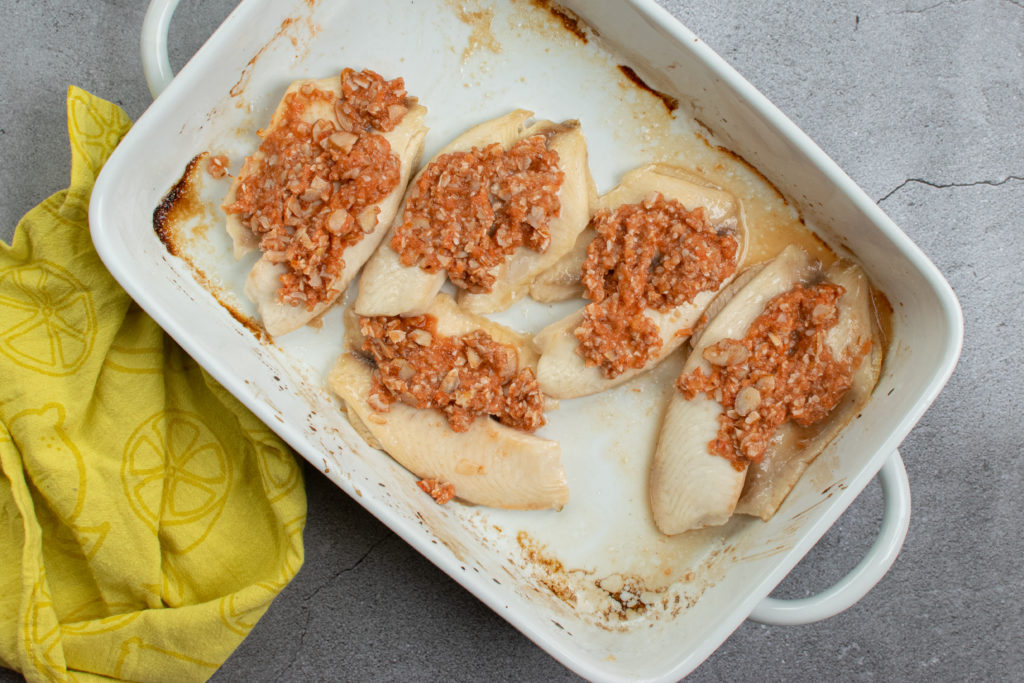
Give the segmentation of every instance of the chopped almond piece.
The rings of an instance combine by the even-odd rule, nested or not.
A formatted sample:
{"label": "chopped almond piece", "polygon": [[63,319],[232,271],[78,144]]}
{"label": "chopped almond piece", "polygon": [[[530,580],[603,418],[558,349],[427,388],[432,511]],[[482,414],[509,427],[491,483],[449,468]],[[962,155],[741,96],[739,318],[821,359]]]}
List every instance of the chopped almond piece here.
{"label": "chopped almond piece", "polygon": [[441,505],[445,504],[454,498],[455,494],[455,487],[451,483],[441,482],[436,479],[424,479],[417,482],[418,487],[432,497],[436,503]]}

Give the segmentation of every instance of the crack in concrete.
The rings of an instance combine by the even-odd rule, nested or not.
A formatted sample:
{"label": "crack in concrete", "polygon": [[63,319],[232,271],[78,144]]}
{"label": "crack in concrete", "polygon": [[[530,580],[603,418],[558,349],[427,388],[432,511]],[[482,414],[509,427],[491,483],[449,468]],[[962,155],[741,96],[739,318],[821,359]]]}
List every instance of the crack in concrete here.
{"label": "crack in concrete", "polygon": [[[944,0],[921,8],[915,9],[903,9],[879,13],[878,15],[855,15],[855,21],[854,32],[858,31],[862,19],[869,20],[878,16],[892,16],[922,14],[941,8],[964,4],[977,1],[978,0]],[[1024,9],[1024,0],[996,0],[997,3],[1005,3],[1010,4],[1020,9]]]}
{"label": "crack in concrete", "polygon": [[288,662],[278,671],[274,675],[273,680],[283,680],[283,674],[287,671],[292,670],[296,661],[304,650],[304,643],[306,635],[309,629],[312,616],[312,612],[307,610],[306,619],[304,626],[300,634],[299,640]]}
{"label": "crack in concrete", "polygon": [[[965,4],[976,0],[945,0],[917,9],[906,9],[885,13],[890,15],[913,14],[923,14],[932,10],[950,6]],[[1024,0],[999,0],[997,1],[1007,3],[1019,8],[1024,9]]]}
{"label": "crack in concrete", "polygon": [[981,185],[996,186],[1000,186],[1012,181],[1024,182],[1024,176],[1009,175],[1001,180],[984,180],[962,183],[948,183],[946,184],[933,182],[925,179],[915,178],[908,178],[875,202],[879,204],[887,200],[897,192],[909,184],[914,183],[920,184],[939,189],[969,187]]}
{"label": "crack in concrete", "polygon": [[352,564],[337,571],[328,579],[322,583],[319,587],[302,600],[307,602],[318,594],[319,592],[332,583],[341,575],[355,570],[381,545],[394,535],[389,530],[372,543],[368,549]]}
{"label": "crack in concrete", "polygon": [[908,9],[897,12],[897,14],[922,14],[935,9],[949,5],[962,4],[962,0],[961,2],[949,1],[945,2],[941,2],[918,9]]}
{"label": "crack in concrete", "polygon": [[[354,563],[335,572],[319,586],[302,599],[303,603],[307,603],[319,594],[323,589],[332,584],[341,575],[352,571],[359,567],[379,546],[393,536],[393,532],[387,531],[379,538],[373,542],[370,546]],[[313,614],[312,610],[306,609],[305,623],[300,635],[298,643],[289,660],[274,676],[272,680],[281,680],[284,673],[293,670],[296,661],[304,651],[304,641],[309,630]]]}

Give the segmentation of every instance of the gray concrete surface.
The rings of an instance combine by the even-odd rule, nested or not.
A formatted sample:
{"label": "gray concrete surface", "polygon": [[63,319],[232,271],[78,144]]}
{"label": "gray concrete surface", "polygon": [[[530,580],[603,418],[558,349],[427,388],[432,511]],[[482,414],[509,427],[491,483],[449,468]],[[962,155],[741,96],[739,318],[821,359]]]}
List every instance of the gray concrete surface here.
{"label": "gray concrete surface", "polygon": [[[892,570],[862,602],[822,624],[785,628],[746,623],[692,676],[692,680],[1019,680],[1024,675],[1022,586],[1024,582],[1024,481],[1020,455],[1024,432],[1020,399],[1024,378],[1020,271],[1024,256],[1024,3],[1016,0],[662,0],[667,7],[743,73],[828,152],[936,262],[961,298],[966,319],[965,351],[952,381],[902,447],[914,497],[913,519],[905,548]],[[220,679],[465,680],[568,680],[574,677],[382,526],[310,468],[306,565],[216,677]],[[135,118],[150,101],[137,57],[137,38],[146,4],[140,0],[4,0],[0,41],[0,237],[9,240],[19,215],[66,183],[68,170],[63,101],[67,84],[76,84],[121,105]],[[880,489],[873,483],[775,593],[785,597],[808,596],[849,571],[872,541],[881,517]],[[172,25],[172,62],[180,67],[232,8],[233,0],[185,0]]]}

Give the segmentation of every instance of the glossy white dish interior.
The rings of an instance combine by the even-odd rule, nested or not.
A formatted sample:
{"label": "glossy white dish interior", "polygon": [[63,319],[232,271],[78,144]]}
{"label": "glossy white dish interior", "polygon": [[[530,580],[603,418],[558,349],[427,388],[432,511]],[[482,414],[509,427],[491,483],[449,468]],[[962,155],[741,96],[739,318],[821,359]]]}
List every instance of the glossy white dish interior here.
{"label": "glossy white dish interior", "polygon": [[[953,293],[931,263],[821,151],[711,51],[652,2],[565,2],[601,34],[586,45],[528,2],[336,2],[317,4],[247,0],[236,10],[129,133],[105,168],[92,198],[91,221],[97,250],[120,283],[189,353],[313,464],[421,552],[563,663],[589,678],[674,680],[686,674],[712,652],[790,570],[867,484],[942,388],[957,359],[962,325]],[[458,505],[438,506],[416,489],[411,474],[358,439],[323,386],[323,377],[340,349],[341,311],[328,313],[320,330],[304,329],[273,344],[260,343],[197,281],[187,263],[169,254],[152,230],[152,211],[197,152],[227,152],[235,164],[257,144],[252,132],[263,124],[290,80],[333,73],[343,66],[370,67],[390,77],[398,74],[429,109],[426,158],[466,127],[521,106],[547,119],[580,118],[587,137],[598,190],[608,190],[623,172],[646,161],[665,160],[667,139],[694,134],[694,115],[724,144],[762,171],[832,247],[855,254],[893,304],[893,338],[879,387],[861,416],[820,456],[771,523],[741,519],[719,530],[669,540],[653,532],[646,503],[647,466],[664,394],[681,358],[666,364],[655,379],[575,402],[550,415],[543,434],[560,442],[573,498],[563,512],[513,513]],[[227,259],[227,241],[213,224],[194,254],[226,298],[248,312],[240,292],[247,266]],[[617,575],[645,580],[647,610],[620,621],[622,594],[612,600]],[[652,85],[680,99],[680,115],[668,118],[658,100],[623,81],[615,65],[630,64]],[[522,305],[499,319],[530,330],[568,308]],[[204,180],[204,198],[213,206],[223,187]],[[556,596],[567,586],[576,594],[574,606]],[[524,546],[549,561],[530,560]],[[486,31],[478,19],[493,10]]]}

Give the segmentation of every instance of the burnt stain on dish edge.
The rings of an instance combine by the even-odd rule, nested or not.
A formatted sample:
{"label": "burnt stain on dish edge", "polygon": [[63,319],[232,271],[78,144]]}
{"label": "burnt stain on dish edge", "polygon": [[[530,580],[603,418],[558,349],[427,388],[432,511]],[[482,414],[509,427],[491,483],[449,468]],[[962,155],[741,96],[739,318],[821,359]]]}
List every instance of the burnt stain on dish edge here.
{"label": "burnt stain on dish edge", "polygon": [[893,338],[893,324],[894,308],[885,293],[878,288],[872,287],[872,303],[876,318],[882,338],[882,343],[883,351],[887,350]]}
{"label": "burnt stain on dish edge", "polygon": [[261,325],[226,302],[210,279],[187,255],[187,251],[177,243],[179,236],[174,229],[178,223],[202,210],[202,205],[196,194],[194,178],[207,152],[203,152],[194,156],[187,165],[181,177],[161,200],[153,212],[153,229],[157,236],[171,255],[179,258],[187,264],[204,289],[238,322],[261,342],[269,341],[265,331]]}
{"label": "burnt stain on dish edge", "polygon": [[599,35],[596,30],[588,25],[574,12],[564,7],[560,4],[552,0],[531,0],[533,5],[546,10],[556,19],[561,23],[565,30],[572,34],[585,44],[588,43],[588,31],[595,35]]}
{"label": "burnt stain on dish edge", "polygon": [[627,65],[619,64],[618,68],[625,77],[639,88],[650,93],[659,99],[663,104],[671,116],[679,107],[679,100],[666,93],[656,90],[646,83],[636,72],[636,71]]}
{"label": "burnt stain on dish edge", "polygon": [[[587,623],[607,632],[623,631],[642,621],[653,627],[652,619],[676,617],[682,609],[690,609],[713,583],[695,586],[695,592],[673,592],[672,585],[651,586],[646,579],[638,575],[614,572],[604,577],[598,578],[592,569],[567,569],[557,557],[548,553],[546,547],[521,529],[516,535],[522,561],[520,568],[529,571],[528,580],[533,591],[553,597],[573,612],[579,614],[581,604],[596,600],[600,603]],[[708,572],[719,558],[736,550],[733,545],[715,550],[687,572],[683,580],[687,585],[695,580],[695,571]]]}
{"label": "burnt stain on dish edge", "polygon": [[187,165],[181,177],[161,200],[153,212],[153,227],[158,237],[172,255],[180,256],[179,250],[174,241],[171,226],[172,214],[176,213],[182,206],[182,202],[188,198],[192,185],[192,177],[195,170],[203,156],[202,152],[193,157]]}
{"label": "burnt stain on dish edge", "polygon": [[[710,141],[708,135],[715,137],[715,131],[699,118],[694,117],[694,121],[709,134],[696,133],[697,137],[707,146],[731,158],[745,167],[767,185],[783,203],[786,206],[795,208],[789,200],[768,177],[763,174],[756,166],[734,151],[724,146],[715,144]],[[831,249],[814,231],[810,231],[813,236],[827,248]],[[796,211],[800,225],[806,226],[802,213]]]}

